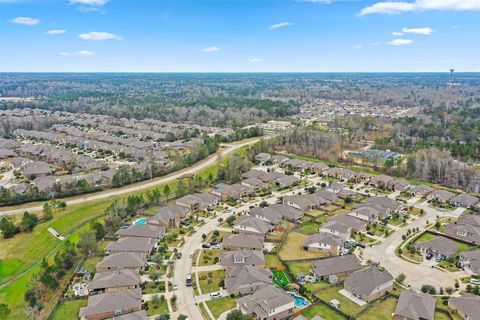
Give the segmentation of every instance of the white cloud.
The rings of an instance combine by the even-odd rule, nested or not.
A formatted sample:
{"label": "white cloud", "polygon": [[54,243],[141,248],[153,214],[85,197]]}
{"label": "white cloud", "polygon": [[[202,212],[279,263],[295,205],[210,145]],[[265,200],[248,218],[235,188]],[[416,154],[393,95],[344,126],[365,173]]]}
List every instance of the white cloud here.
{"label": "white cloud", "polygon": [[79,35],[79,38],[86,40],[95,40],[99,41],[106,40],[119,40],[123,39],[119,36],[111,33],[105,32],[90,32],[88,33],[84,33]]}
{"label": "white cloud", "polygon": [[216,52],[220,50],[221,49],[215,46],[210,46],[212,47],[207,47],[200,50],[205,53],[209,53]]}
{"label": "white cloud", "polygon": [[50,30],[45,33],[48,35],[56,35],[65,33],[67,31],[64,29],[52,29],[54,30]]}
{"label": "white cloud", "polygon": [[69,0],[70,4],[76,4],[92,6],[101,6],[105,5],[108,1],[109,0]]}
{"label": "white cloud", "polygon": [[363,45],[359,44],[355,45],[353,45],[353,48],[356,49],[362,49],[363,47]]}
{"label": "white cloud", "polygon": [[392,32],[392,35],[396,36],[400,36],[403,35],[403,32]]}
{"label": "white cloud", "polygon": [[284,22],[282,22],[275,24],[269,26],[268,29],[271,30],[277,29],[293,25],[293,23],[286,21]]}
{"label": "white cloud", "polygon": [[387,43],[394,46],[400,46],[409,45],[414,43],[414,41],[409,39],[404,39],[398,38],[400,39],[395,39]]}
{"label": "white cloud", "polygon": [[414,2],[394,1],[378,2],[361,10],[359,15],[376,14],[374,13],[383,14],[397,14],[405,12],[435,10],[452,10],[457,11],[480,10],[480,0],[415,0]]}
{"label": "white cloud", "polygon": [[59,55],[62,56],[70,56],[70,53],[68,52],[59,52]]}
{"label": "white cloud", "polygon": [[16,17],[16,18],[9,21],[12,23],[19,24],[23,25],[30,26],[36,25],[40,23],[40,20],[28,17]]}
{"label": "white cloud", "polygon": [[418,28],[408,28],[404,27],[402,31],[405,33],[409,33],[426,35],[430,35],[434,32],[433,31],[432,29],[428,27]]}
{"label": "white cloud", "polygon": [[255,57],[250,59],[249,58],[248,62],[253,63],[259,63],[263,61],[261,58]]}
{"label": "white cloud", "polygon": [[81,51],[76,51],[75,54],[79,56],[90,56],[94,55],[94,52],[86,50],[79,50]]}

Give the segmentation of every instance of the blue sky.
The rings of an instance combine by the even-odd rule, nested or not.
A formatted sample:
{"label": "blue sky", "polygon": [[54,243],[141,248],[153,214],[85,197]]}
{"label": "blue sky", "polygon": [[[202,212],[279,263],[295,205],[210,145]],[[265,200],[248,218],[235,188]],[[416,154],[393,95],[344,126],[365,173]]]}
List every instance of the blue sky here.
{"label": "blue sky", "polygon": [[211,1],[163,0],[0,0],[0,71],[39,72],[91,72],[308,72],[447,71],[452,67],[459,71],[480,71],[480,0],[398,0],[394,2],[362,0],[215,0]]}

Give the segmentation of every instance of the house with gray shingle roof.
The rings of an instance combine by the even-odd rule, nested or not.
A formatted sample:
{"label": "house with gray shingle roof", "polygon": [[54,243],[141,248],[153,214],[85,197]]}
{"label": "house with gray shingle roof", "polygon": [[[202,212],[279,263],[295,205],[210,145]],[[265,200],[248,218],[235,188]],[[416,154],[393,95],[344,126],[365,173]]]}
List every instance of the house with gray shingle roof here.
{"label": "house with gray shingle roof", "polygon": [[393,319],[398,320],[434,320],[435,309],[436,299],[429,295],[421,293],[417,293],[413,290],[409,289],[401,292],[394,314]]}
{"label": "house with gray shingle roof", "polygon": [[265,163],[270,160],[271,156],[270,154],[266,153],[260,153],[255,156],[255,160],[261,163]]}
{"label": "house with gray shingle roof", "polygon": [[190,194],[182,197],[176,200],[176,205],[186,207],[191,211],[200,210],[206,210],[217,205],[219,201],[218,197],[210,193],[196,193],[194,194]]}
{"label": "house with gray shingle roof", "polygon": [[434,191],[434,189],[428,186],[422,185],[415,185],[408,189],[407,192],[408,193],[413,196],[420,196],[425,197],[427,196]]}
{"label": "house with gray shingle roof", "polygon": [[448,306],[455,312],[462,317],[467,320],[480,320],[480,297],[471,294],[467,294],[459,297],[450,297],[448,301]]}
{"label": "house with gray shingle roof", "polygon": [[104,257],[101,261],[97,263],[96,268],[96,272],[102,272],[118,270],[125,269],[130,269],[139,270],[143,269],[146,265],[146,256],[147,255],[133,252],[122,252],[120,253],[114,253]]}
{"label": "house with gray shingle roof", "polygon": [[414,246],[423,253],[426,254],[430,253],[436,257],[439,256],[445,258],[449,258],[454,256],[458,251],[458,246],[455,241],[445,237],[440,236],[425,242],[417,244]]}
{"label": "house with gray shingle roof", "polygon": [[243,313],[253,315],[256,319],[271,320],[282,320],[294,316],[295,310],[295,300],[283,290],[273,285],[271,285],[260,289],[250,295],[241,298],[237,300],[237,304]]}
{"label": "house with gray shingle roof", "polygon": [[471,214],[467,214],[463,213],[458,219],[456,223],[450,223],[446,225],[444,233],[455,238],[475,244],[480,243],[480,216]]}
{"label": "house with gray shingle roof", "polygon": [[344,241],[339,237],[333,234],[324,232],[320,232],[313,235],[308,238],[303,244],[303,248],[308,251],[321,251],[336,255],[340,254],[342,246]]}
{"label": "house with gray shingle roof", "polygon": [[350,227],[352,232],[365,231],[366,229],[367,222],[360,219],[353,217],[347,213],[345,214],[339,214],[329,218],[327,221],[338,221],[345,225],[349,226]]}
{"label": "house with gray shingle roof", "polygon": [[138,253],[149,254],[152,250],[156,244],[157,240],[150,238],[128,237],[118,239],[116,242],[109,243],[105,248],[105,253],[110,254],[110,253],[129,252],[134,252]]}
{"label": "house with gray shingle roof", "polygon": [[56,183],[56,181],[55,177],[51,176],[42,176],[35,178],[33,181],[33,185],[37,188],[39,192],[44,193],[49,192],[53,190]]}
{"label": "house with gray shingle roof", "polygon": [[392,191],[398,191],[402,192],[407,191],[410,185],[411,184],[407,181],[402,179],[393,179],[387,183],[387,188]]}
{"label": "house with gray shingle roof", "polygon": [[263,251],[264,237],[260,236],[251,235],[243,234],[232,234],[224,237],[222,241],[222,245],[225,250],[232,250],[245,249],[258,250]]}
{"label": "house with gray shingle roof", "polygon": [[140,279],[139,271],[132,269],[124,269],[108,272],[97,272],[91,282],[88,283],[88,289],[90,293],[97,292],[112,292],[122,290],[130,289],[134,289],[139,287]]}
{"label": "house with gray shingle roof", "polygon": [[121,238],[130,237],[151,238],[159,240],[159,239],[163,238],[165,232],[165,228],[154,225],[144,224],[134,224],[129,226],[129,227],[125,229],[121,229],[115,233]]}
{"label": "house with gray shingle roof", "polygon": [[268,188],[268,184],[265,183],[259,179],[255,178],[249,178],[244,180],[240,183],[243,185],[253,189],[256,191],[263,190]]}
{"label": "house with gray shingle roof", "polygon": [[473,251],[464,251],[460,253],[459,257],[459,261],[464,271],[471,275],[475,275],[476,276],[480,275],[480,251],[476,250],[471,250]]}
{"label": "house with gray shingle roof", "polygon": [[447,202],[451,199],[455,197],[455,194],[449,191],[441,189],[437,190],[436,190],[429,194],[427,197],[428,200],[433,200],[441,202]]}
{"label": "house with gray shingle roof", "polygon": [[252,169],[246,172],[242,173],[242,175],[241,175],[243,179],[250,179],[254,178],[258,179],[263,176],[267,174],[265,171],[254,169]]}
{"label": "house with gray shingle roof", "polygon": [[264,268],[265,262],[264,255],[262,251],[256,250],[240,249],[240,250],[221,252],[220,255],[219,264],[225,268],[228,268],[242,266],[253,266],[259,268]]}
{"label": "house with gray shingle roof", "polygon": [[89,296],[87,306],[80,308],[79,315],[81,319],[94,320],[112,318],[115,316],[119,316],[130,313],[140,311],[142,303],[142,293],[140,288],[137,289],[125,290]]}
{"label": "house with gray shingle roof", "polygon": [[360,299],[368,302],[372,301],[384,295],[385,293],[393,288],[393,276],[387,271],[381,271],[377,266],[373,266],[360,270],[354,272],[348,276],[344,283],[344,289]]}
{"label": "house with gray shingle roof", "polygon": [[263,220],[252,216],[242,216],[237,219],[237,222],[233,226],[234,231],[239,233],[255,235],[264,236],[273,230],[273,226]]}
{"label": "house with gray shingle roof", "polygon": [[260,269],[256,267],[250,266],[239,266],[227,270],[227,273],[224,281],[225,283],[225,288],[229,294],[239,295],[243,295],[250,294],[264,287],[268,286],[272,284],[272,272],[268,269]]}
{"label": "house with gray shingle roof", "polygon": [[452,205],[457,207],[470,208],[472,207],[480,201],[477,197],[464,193],[462,193],[449,200],[448,202]]}
{"label": "house with gray shingle roof", "polygon": [[163,228],[173,227],[177,227],[182,220],[186,219],[189,213],[188,208],[176,205],[172,206],[163,207],[157,210],[157,213],[153,217],[148,219],[146,223],[150,224],[165,227]]}
{"label": "house with gray shingle roof", "polygon": [[347,275],[355,271],[359,270],[363,268],[357,256],[353,255],[345,255],[343,256],[339,256],[316,260],[312,262],[312,274],[319,280],[323,280],[333,275],[338,276]]}
{"label": "house with gray shingle roof", "polygon": [[318,229],[319,232],[323,232],[332,234],[339,237],[344,241],[348,240],[350,238],[351,234],[351,227],[337,220],[332,220],[334,221],[328,221],[321,225]]}
{"label": "house with gray shingle roof", "polygon": [[369,185],[375,187],[379,188],[383,188],[387,187],[388,183],[395,178],[392,178],[392,177],[384,175],[373,176],[369,181]]}
{"label": "house with gray shingle roof", "polygon": [[115,316],[114,320],[147,320],[149,319],[147,314],[145,310],[141,310],[136,312],[135,312],[119,316]]}
{"label": "house with gray shingle roof", "polygon": [[20,170],[25,177],[29,177],[33,176],[36,177],[48,175],[53,174],[54,170],[48,163],[41,161],[34,161],[36,162],[32,162],[26,163],[21,166]]}

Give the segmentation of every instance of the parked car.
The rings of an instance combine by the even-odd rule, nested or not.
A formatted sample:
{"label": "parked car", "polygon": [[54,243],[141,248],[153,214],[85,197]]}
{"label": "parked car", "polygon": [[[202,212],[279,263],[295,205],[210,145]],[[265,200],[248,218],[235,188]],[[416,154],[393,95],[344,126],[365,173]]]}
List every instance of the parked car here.
{"label": "parked car", "polygon": [[190,258],[193,258],[194,257],[194,253],[191,253],[190,256]]}
{"label": "parked car", "polygon": [[191,275],[187,275],[186,278],[186,286],[188,287],[192,286],[192,280]]}
{"label": "parked car", "polygon": [[210,292],[210,297],[211,299],[215,299],[221,297],[221,293],[219,292],[212,292],[211,294]]}
{"label": "parked car", "polygon": [[373,236],[375,235],[373,232],[369,231],[368,230],[367,234]]}
{"label": "parked car", "polygon": [[202,246],[202,248],[206,248],[207,249],[211,247],[209,243],[203,243]]}
{"label": "parked car", "polygon": [[425,260],[431,260],[433,256],[433,254],[429,253],[428,253],[425,258],[427,259]]}
{"label": "parked car", "polygon": [[366,248],[366,245],[362,243],[357,243],[357,246],[363,249]]}
{"label": "parked car", "polygon": [[470,281],[471,284],[476,285],[480,285],[480,279],[475,278],[471,278]]}
{"label": "parked car", "polygon": [[177,290],[178,288],[178,286],[176,282],[173,282],[173,283],[172,287],[173,285],[173,290]]}
{"label": "parked car", "polygon": [[181,259],[182,255],[183,254],[179,251],[179,253],[178,251],[176,255],[177,259]]}
{"label": "parked car", "polygon": [[445,260],[446,259],[442,256],[437,256],[436,261],[437,262],[441,262]]}

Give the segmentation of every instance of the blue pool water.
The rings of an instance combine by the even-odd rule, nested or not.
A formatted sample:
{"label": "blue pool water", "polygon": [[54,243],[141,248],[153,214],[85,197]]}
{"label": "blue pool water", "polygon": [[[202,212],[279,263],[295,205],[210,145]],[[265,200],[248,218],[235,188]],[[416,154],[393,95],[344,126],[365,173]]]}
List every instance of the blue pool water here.
{"label": "blue pool water", "polygon": [[289,293],[289,295],[293,297],[295,300],[295,304],[296,308],[302,308],[311,303],[306,299],[300,296],[298,296],[292,293]]}
{"label": "blue pool water", "polygon": [[133,223],[136,225],[146,224],[146,218],[141,218],[137,220]]}

